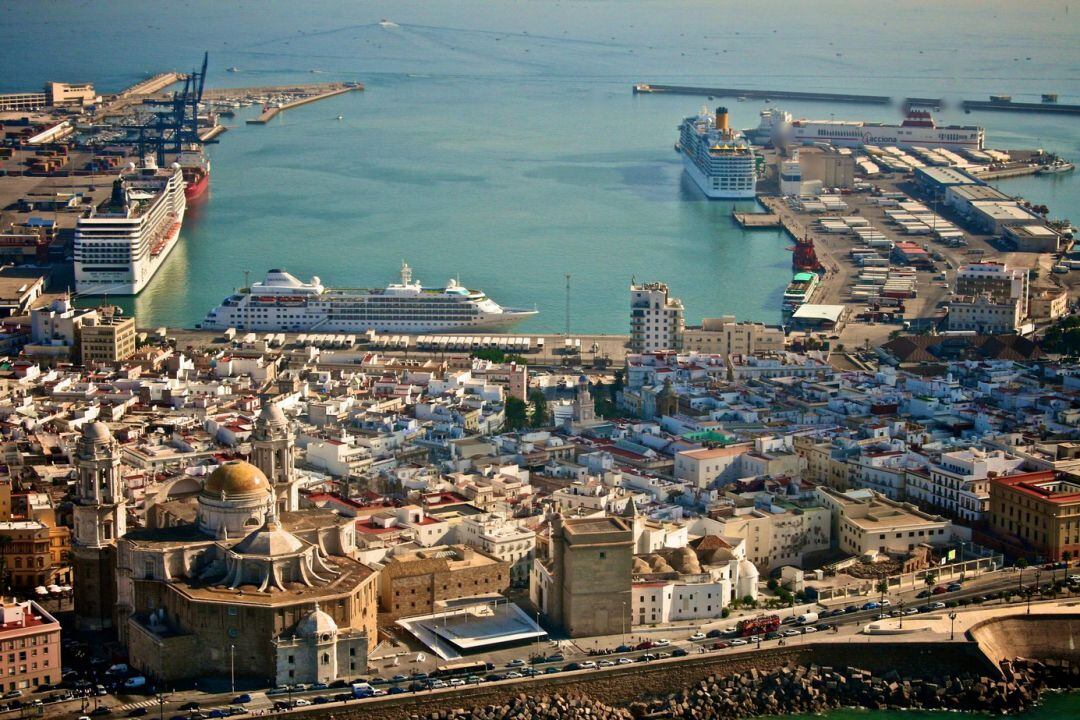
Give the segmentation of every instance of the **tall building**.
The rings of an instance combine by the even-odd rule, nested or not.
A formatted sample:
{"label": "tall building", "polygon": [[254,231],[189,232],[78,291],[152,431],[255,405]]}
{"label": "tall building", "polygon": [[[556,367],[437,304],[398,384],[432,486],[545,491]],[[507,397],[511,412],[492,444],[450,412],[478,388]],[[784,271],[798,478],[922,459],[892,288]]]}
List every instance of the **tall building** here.
{"label": "tall building", "polygon": [[1024,315],[1019,301],[1015,299],[997,300],[987,292],[976,296],[957,295],[950,298],[948,302],[948,326],[949,330],[972,331],[982,334],[1013,334],[1020,331]]}
{"label": "tall building", "polygon": [[82,365],[90,366],[96,363],[116,363],[127,359],[135,353],[136,339],[135,319],[131,317],[123,317],[107,312],[99,312],[98,317],[88,319],[82,324],[79,335]]}
{"label": "tall building", "polygon": [[42,685],[51,685],[59,682],[62,675],[60,629],[59,622],[34,601],[12,602],[4,600],[0,604],[0,650],[0,688],[8,692],[30,690]]}
{"label": "tall building", "polygon": [[1043,561],[1073,560],[1080,556],[1080,478],[1051,471],[1041,471],[993,478],[989,481],[990,508],[989,517],[991,531],[1009,552]]}
{"label": "tall building", "polygon": [[633,607],[631,589],[634,543],[632,525],[622,518],[606,517],[563,519],[561,515],[555,515],[551,523],[546,570],[551,583],[537,589],[536,596],[537,604],[551,623],[560,627],[571,637],[617,634],[627,632],[631,627]]}
{"label": "tall building", "polygon": [[631,352],[642,353],[681,348],[685,325],[683,304],[679,299],[669,296],[667,284],[654,282],[641,284],[631,283],[631,335],[630,344]]}
{"label": "tall building", "polygon": [[998,305],[1014,301],[1018,304],[1020,318],[1028,317],[1029,282],[1027,269],[1011,268],[1002,262],[986,261],[961,266],[957,271],[954,290],[955,294],[965,296],[980,296],[988,293]]}
{"label": "tall building", "polygon": [[252,434],[252,463],[272,482],[278,504],[278,511],[283,513],[298,510],[298,485],[295,467],[295,439],[289,427],[288,420],[278,405],[267,401],[263,406]]}
{"label": "tall building", "polygon": [[83,629],[96,630],[113,626],[116,601],[115,580],[116,540],[126,533],[127,508],[120,468],[120,453],[118,445],[105,422],[85,424],[75,452],[77,479],[74,509],[74,534],[72,551],[75,594],[75,612],[78,625]]}
{"label": "tall building", "polygon": [[989,485],[988,476],[1015,473],[1025,461],[999,450],[987,451],[972,449],[943,453],[928,465],[929,474],[911,475],[907,482],[907,496],[921,507],[941,510],[950,517],[969,523],[979,522],[985,519],[990,507]]}

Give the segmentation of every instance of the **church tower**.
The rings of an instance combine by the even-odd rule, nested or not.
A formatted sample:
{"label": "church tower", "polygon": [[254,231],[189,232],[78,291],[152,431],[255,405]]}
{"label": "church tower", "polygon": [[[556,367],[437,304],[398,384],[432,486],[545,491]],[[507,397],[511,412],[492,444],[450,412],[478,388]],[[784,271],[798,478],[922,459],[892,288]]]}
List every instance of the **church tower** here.
{"label": "church tower", "polygon": [[77,488],[74,508],[73,565],[75,580],[75,613],[80,629],[98,630],[113,626],[113,614],[116,603],[116,540],[126,533],[126,500],[121,476],[119,447],[105,422],[85,424],[76,449]]}
{"label": "church tower", "polygon": [[581,375],[578,380],[573,408],[573,422],[584,425],[592,423],[596,421],[594,403],[589,388],[589,382],[587,376]]}
{"label": "church tower", "polygon": [[268,402],[263,407],[256,421],[252,437],[252,448],[251,463],[261,470],[274,487],[278,504],[277,509],[279,513],[298,510],[298,492],[295,465],[295,440],[290,430],[288,420],[278,405]]}

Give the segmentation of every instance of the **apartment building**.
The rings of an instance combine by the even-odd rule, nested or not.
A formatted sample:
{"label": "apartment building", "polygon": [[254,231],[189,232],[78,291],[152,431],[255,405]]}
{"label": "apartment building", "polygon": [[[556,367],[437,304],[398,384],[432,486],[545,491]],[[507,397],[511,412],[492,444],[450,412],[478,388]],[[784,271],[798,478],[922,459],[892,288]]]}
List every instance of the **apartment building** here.
{"label": "apartment building", "polygon": [[778,352],[783,350],[785,337],[782,328],[751,322],[737,322],[734,316],[724,316],[720,318],[704,318],[701,326],[685,328],[681,348],[686,351],[707,354],[727,355],[736,353],[743,354]]}
{"label": "apartment building", "polygon": [[670,296],[668,286],[663,283],[632,284],[630,288],[631,300],[631,329],[630,352],[641,353],[680,348],[685,327],[684,310],[682,302],[678,299]]}
{"label": "apartment building", "polygon": [[948,328],[954,331],[972,331],[982,334],[1015,334],[1021,329],[1024,313],[1019,302],[1015,299],[997,300],[988,293],[975,295],[954,295],[948,302]]}
{"label": "apartment building", "polygon": [[1005,263],[990,261],[962,265],[957,271],[954,291],[956,295],[971,296],[979,296],[988,293],[994,301],[1000,305],[1014,300],[1018,304],[1021,319],[1028,316],[1029,279],[1027,269],[1011,268]]}
{"label": "apartment building", "polygon": [[97,363],[111,364],[126,360],[135,353],[136,326],[134,318],[103,314],[97,317],[89,319],[82,324],[80,335],[80,350],[83,364],[90,366]]}
{"label": "apartment building", "polygon": [[952,524],[948,519],[921,511],[915,505],[893,501],[873,491],[864,489],[841,492],[825,487],[818,487],[815,491],[832,516],[832,523],[838,549],[847,554],[857,556],[881,553],[905,555],[921,544],[943,545],[952,539]]}
{"label": "apartment building", "polygon": [[970,523],[980,522],[985,519],[990,507],[988,474],[1000,476],[1016,473],[1025,461],[999,450],[988,451],[972,448],[967,450],[944,453],[928,464],[928,474],[908,474],[907,496],[918,505],[938,509],[951,517]]}
{"label": "apartment building", "polygon": [[60,623],[33,600],[17,602],[3,599],[2,604],[2,623],[0,627],[0,684],[6,692],[23,691],[60,682],[61,674]]}

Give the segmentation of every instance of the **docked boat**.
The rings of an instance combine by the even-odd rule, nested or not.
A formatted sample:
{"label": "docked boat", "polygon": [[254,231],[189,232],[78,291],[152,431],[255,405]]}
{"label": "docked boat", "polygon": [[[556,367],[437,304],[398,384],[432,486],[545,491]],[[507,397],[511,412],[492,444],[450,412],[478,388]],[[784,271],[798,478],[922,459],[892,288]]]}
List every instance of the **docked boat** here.
{"label": "docked boat", "polygon": [[418,281],[413,281],[411,268],[403,262],[400,283],[393,283],[382,289],[326,288],[317,276],[305,283],[282,269],[271,269],[262,280],[229,296],[207,314],[200,327],[214,330],[237,329],[263,331],[389,332],[414,333],[461,331],[503,331],[515,324],[537,314],[537,310],[504,308],[480,291],[468,289],[452,279],[442,288],[425,287]]}
{"label": "docked boat", "polygon": [[800,272],[795,274],[791,282],[786,289],[783,296],[783,310],[792,312],[801,305],[810,301],[820,281],[819,277],[816,273],[808,272]]}
{"label": "docked boat", "polygon": [[177,162],[180,164],[185,184],[185,195],[188,203],[203,195],[209,184],[210,176],[210,162],[201,149],[196,148],[183,151],[180,155]]}
{"label": "docked boat", "polygon": [[185,183],[181,166],[176,162],[166,168],[158,168],[152,157],[148,156],[140,169],[130,165],[115,179],[110,197],[100,204],[87,208],[76,222],[74,244],[74,267],[77,293],[85,295],[136,295],[149,283],[177,243],[186,209]]}
{"label": "docked boat", "polygon": [[685,170],[707,197],[717,199],[755,198],[757,176],[756,155],[749,143],[740,132],[732,130],[728,125],[727,108],[719,107],[713,116],[704,107],[699,115],[686,117],[680,125],[679,146]]}
{"label": "docked boat", "polygon": [[1036,171],[1036,174],[1042,175],[1063,173],[1073,171],[1075,168],[1075,164],[1059,159],[1053,162],[1043,166]]}
{"label": "docked boat", "polygon": [[938,125],[929,110],[911,109],[899,125],[874,122],[839,120],[818,120],[796,119],[777,123],[777,117],[762,115],[761,131],[771,134],[775,142],[786,144],[828,143],[835,146],[848,147],[858,147],[864,145],[898,145],[904,147],[915,146],[956,150],[983,150],[985,135],[983,128],[978,126]]}

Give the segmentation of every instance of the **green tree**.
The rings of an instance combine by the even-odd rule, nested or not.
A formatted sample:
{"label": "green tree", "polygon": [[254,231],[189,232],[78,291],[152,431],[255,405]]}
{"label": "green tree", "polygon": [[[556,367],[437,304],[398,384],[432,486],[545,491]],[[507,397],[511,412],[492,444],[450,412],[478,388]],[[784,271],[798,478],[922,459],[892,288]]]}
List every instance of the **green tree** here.
{"label": "green tree", "polygon": [[610,388],[611,399],[614,401],[616,394],[622,390],[624,386],[624,370],[616,370],[614,373],[614,380]]}
{"label": "green tree", "polygon": [[924,576],[924,583],[928,590],[932,590],[937,582],[937,575],[936,571],[932,570],[928,570]]}
{"label": "green tree", "polygon": [[527,424],[527,405],[525,401],[519,398],[510,395],[506,400],[504,414],[505,415],[503,431],[513,431],[523,429]]}
{"label": "green tree", "polygon": [[880,596],[880,601],[883,602],[885,594],[889,591],[889,584],[887,580],[883,578],[876,583],[875,589],[879,592]]}
{"label": "green tree", "polygon": [[529,399],[531,406],[531,411],[530,424],[534,427],[541,427],[547,425],[549,414],[546,398],[542,390],[535,388],[529,394]]}
{"label": "green tree", "polygon": [[1042,343],[1045,350],[1065,355],[1069,357],[1075,357],[1080,356],[1080,316],[1072,315],[1061,320],[1047,330]]}

